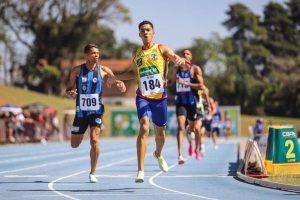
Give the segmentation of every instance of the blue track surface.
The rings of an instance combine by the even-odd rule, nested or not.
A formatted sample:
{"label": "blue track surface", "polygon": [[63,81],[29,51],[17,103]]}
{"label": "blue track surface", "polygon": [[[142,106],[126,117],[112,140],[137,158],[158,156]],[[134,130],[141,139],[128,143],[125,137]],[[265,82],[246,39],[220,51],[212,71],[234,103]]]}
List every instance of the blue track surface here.
{"label": "blue track surface", "polygon": [[94,184],[88,183],[89,163],[89,142],[85,141],[78,149],[71,149],[68,143],[56,144],[32,144],[17,146],[0,146],[0,199],[7,200],[13,199],[48,200],[70,199],[95,200],[103,199],[108,200],[114,199],[131,200],[160,200],[217,199],[236,199],[251,200],[260,199],[285,200],[300,199],[300,194],[296,193],[270,189],[241,182],[235,176],[237,165],[237,140],[221,141],[218,150],[212,149],[207,140],[207,156],[197,162],[194,157],[189,157],[184,165],[177,166],[177,155],[176,140],[172,138],[167,138],[163,154],[169,165],[170,169],[168,173],[160,173],[156,161],[151,155],[155,148],[154,138],[149,138],[147,155],[145,163],[145,182],[140,184],[134,183],[134,178],[136,174],[137,163],[136,159],[135,138],[110,138],[101,140],[100,147],[101,152],[97,172],[99,182]]}

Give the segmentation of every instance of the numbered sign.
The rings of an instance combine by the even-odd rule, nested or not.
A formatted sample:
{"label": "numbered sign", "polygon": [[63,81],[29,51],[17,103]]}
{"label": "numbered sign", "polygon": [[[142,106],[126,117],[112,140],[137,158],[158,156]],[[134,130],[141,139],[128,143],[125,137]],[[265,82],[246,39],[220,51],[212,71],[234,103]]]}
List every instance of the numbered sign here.
{"label": "numbered sign", "polygon": [[160,74],[154,74],[156,75],[151,75],[142,77],[141,80],[141,87],[142,93],[144,96],[152,94],[156,94],[164,92],[163,88],[163,84],[162,77]]}
{"label": "numbered sign", "polygon": [[99,99],[99,95],[97,94],[80,94],[80,109],[83,111],[95,111],[99,109],[100,109]]}
{"label": "numbered sign", "polygon": [[282,128],[280,129],[275,129],[275,142],[274,147],[273,163],[291,163],[300,162],[300,158],[299,145],[296,130],[295,128]]}

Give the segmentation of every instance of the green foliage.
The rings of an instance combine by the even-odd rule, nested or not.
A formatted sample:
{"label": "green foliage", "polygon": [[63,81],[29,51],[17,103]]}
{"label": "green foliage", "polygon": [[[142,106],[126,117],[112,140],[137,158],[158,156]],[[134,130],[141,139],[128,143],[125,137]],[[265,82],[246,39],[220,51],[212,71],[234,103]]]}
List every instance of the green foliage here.
{"label": "green foliage", "polygon": [[[219,76],[212,85],[214,87],[220,102],[228,104],[234,104],[239,103],[242,107],[242,112],[252,114],[263,114],[293,116],[300,116],[299,105],[300,105],[299,88],[300,70],[299,54],[300,40],[299,28],[300,12],[300,0],[292,0],[288,2],[286,7],[278,3],[271,2],[265,6],[264,13],[264,17],[262,21],[244,5],[240,3],[231,5],[227,11],[228,19],[223,23],[229,30],[233,31],[231,37],[223,39],[223,52],[226,56],[226,70],[224,74]],[[223,83],[226,82],[226,87]],[[223,84],[219,80],[221,80]]]}
{"label": "green foliage", "polygon": [[[29,76],[39,59],[43,58],[47,60],[50,65],[60,66],[61,58],[73,61],[82,50],[82,46],[88,43],[95,43],[100,45],[104,58],[111,54],[115,44],[115,40],[113,30],[102,24],[106,24],[120,22],[130,22],[129,10],[121,4],[119,0],[83,0],[79,1],[67,0],[62,1],[52,0],[45,1],[41,0],[30,1],[24,0],[2,0],[0,3],[0,20],[15,36],[16,39],[30,49],[24,73],[25,80],[29,81]],[[28,35],[33,38],[33,43],[27,40]],[[65,79],[61,79],[59,85],[64,83]]]}

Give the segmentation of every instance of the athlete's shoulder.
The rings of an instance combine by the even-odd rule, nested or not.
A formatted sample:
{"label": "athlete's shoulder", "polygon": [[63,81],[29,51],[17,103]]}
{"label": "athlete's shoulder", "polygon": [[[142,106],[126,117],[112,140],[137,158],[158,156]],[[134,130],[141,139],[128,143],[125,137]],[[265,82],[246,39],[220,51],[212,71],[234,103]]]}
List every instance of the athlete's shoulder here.
{"label": "athlete's shoulder", "polygon": [[71,69],[71,73],[73,73],[77,75],[79,74],[82,64],[76,66],[73,66]]}

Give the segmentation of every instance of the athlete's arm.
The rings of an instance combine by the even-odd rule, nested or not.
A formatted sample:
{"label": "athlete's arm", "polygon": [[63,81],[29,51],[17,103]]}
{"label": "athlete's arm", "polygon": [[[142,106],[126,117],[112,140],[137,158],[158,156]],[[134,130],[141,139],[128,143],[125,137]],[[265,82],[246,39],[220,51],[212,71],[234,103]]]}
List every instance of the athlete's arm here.
{"label": "athlete's arm", "polygon": [[183,58],[175,54],[173,50],[168,47],[164,45],[160,44],[159,47],[160,50],[165,59],[169,59],[170,60],[174,63],[178,65],[186,64],[186,60]]}
{"label": "athlete's arm", "polygon": [[174,67],[170,69],[169,74],[170,74],[169,77],[168,82],[168,86],[171,86],[175,84],[176,82],[176,73],[178,69],[178,66],[174,66]]}
{"label": "athlete's arm", "polygon": [[80,65],[74,67],[72,67],[71,72],[69,78],[68,84],[66,90],[67,91],[65,91],[68,96],[75,97],[77,95],[76,82],[76,78],[78,77],[80,70]]}
{"label": "athlete's arm", "polygon": [[180,84],[185,85],[192,88],[192,89],[199,90],[203,89],[204,86],[203,81],[201,69],[197,66],[192,66],[191,71],[191,76],[197,80],[197,83],[192,83],[184,81],[182,78],[178,78],[177,81]]}
{"label": "athlete's arm", "polygon": [[204,83],[202,72],[201,68],[199,66],[195,65],[193,65],[191,70],[192,74],[192,77],[196,79],[199,84],[200,82],[201,88],[199,89],[203,89]]}
{"label": "athlete's arm", "polygon": [[115,76],[111,69],[105,66],[101,66],[101,72],[102,76],[106,81],[107,86],[108,86],[110,89],[111,85],[115,84],[115,85],[121,92],[125,92],[126,91],[126,87],[123,81],[118,80],[117,81]]}

